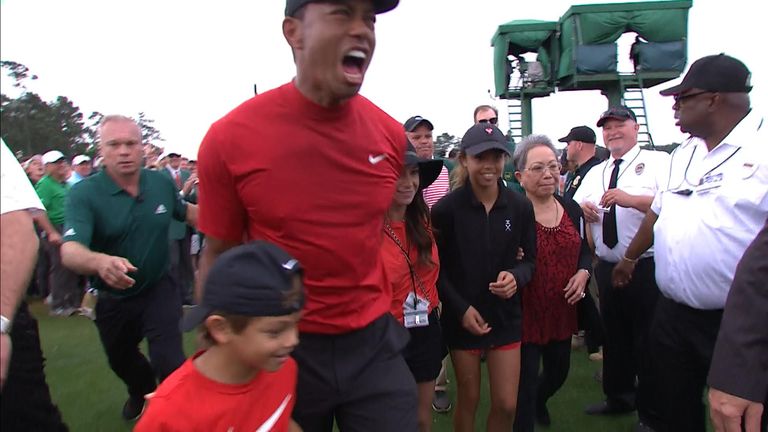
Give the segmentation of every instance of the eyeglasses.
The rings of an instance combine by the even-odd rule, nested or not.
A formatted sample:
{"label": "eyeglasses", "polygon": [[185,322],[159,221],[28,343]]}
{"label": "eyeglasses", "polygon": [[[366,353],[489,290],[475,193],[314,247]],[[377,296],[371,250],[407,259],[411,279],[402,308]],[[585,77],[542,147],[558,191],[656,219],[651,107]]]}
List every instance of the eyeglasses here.
{"label": "eyeglasses", "polygon": [[709,91],[699,91],[701,92],[692,93],[685,95],[674,95],[673,97],[675,104],[677,104],[684,100],[698,96],[703,94],[710,93]]}
{"label": "eyeglasses", "polygon": [[498,118],[496,117],[495,117],[488,119],[484,119],[478,120],[478,123],[486,123],[497,124]]}
{"label": "eyeglasses", "polygon": [[542,164],[535,164],[530,167],[525,169],[535,175],[540,176],[544,174],[545,170],[549,170],[553,175],[559,175],[561,168],[562,167],[560,163],[551,163],[546,165]]}

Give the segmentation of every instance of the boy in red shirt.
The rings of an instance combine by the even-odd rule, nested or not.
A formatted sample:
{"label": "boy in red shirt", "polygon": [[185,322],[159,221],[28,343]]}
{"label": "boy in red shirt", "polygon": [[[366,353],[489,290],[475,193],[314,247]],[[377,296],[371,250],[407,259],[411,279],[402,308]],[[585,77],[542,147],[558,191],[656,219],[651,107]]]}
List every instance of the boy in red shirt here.
{"label": "boy in red shirt", "polygon": [[147,411],[135,428],[135,432],[156,431],[301,431],[291,417],[295,401],[297,366],[290,354],[298,343],[297,325],[304,302],[301,267],[298,262],[278,247],[268,242],[258,241],[231,249],[220,256],[211,268],[201,304],[188,312],[182,321],[182,330],[188,331],[198,326],[211,347],[197,353],[166,379],[150,398]]}

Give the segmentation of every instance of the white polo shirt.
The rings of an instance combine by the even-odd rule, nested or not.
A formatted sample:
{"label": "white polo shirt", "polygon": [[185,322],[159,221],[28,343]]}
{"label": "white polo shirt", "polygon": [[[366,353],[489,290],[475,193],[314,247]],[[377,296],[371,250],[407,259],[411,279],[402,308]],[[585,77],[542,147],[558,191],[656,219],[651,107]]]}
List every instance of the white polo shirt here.
{"label": "white polo shirt", "polygon": [[[636,144],[631,150],[621,157],[622,161],[620,165],[617,183],[617,188],[631,195],[652,197],[666,186],[669,166],[669,154],[658,151],[643,150]],[[597,255],[600,259],[610,262],[616,263],[623,257],[629,244],[634,237],[641,224],[645,214],[633,208],[620,207],[616,205],[616,213],[618,243],[613,249],[609,248],[603,243],[602,232],[602,219],[605,214],[600,214],[600,222],[590,224],[591,231]],[[591,202],[598,207],[602,197],[607,190],[615,160],[612,155],[610,158],[594,167],[586,174],[581,185],[574,196],[574,200],[579,203]],[[649,248],[641,257],[653,256],[653,248]]]}
{"label": "white polo shirt", "polygon": [[670,299],[697,309],[711,310],[724,308],[736,267],[744,252],[768,219],[768,126],[762,116],[751,111],[716,148],[709,152],[703,140],[693,137],[673,153],[669,184],[654,200],[651,208],[659,217],[654,227],[656,272],[657,282],[661,292]]}
{"label": "white polo shirt", "polygon": [[38,209],[45,210],[39,198],[24,171],[10,150],[2,140],[0,140],[0,183],[0,215],[14,211],[29,209]]}

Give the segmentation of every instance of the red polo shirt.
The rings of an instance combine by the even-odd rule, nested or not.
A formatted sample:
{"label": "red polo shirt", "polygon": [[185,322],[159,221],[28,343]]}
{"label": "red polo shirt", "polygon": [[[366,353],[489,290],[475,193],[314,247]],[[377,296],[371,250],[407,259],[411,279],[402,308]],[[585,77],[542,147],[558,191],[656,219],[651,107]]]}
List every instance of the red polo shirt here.
{"label": "red polo shirt", "polygon": [[390,204],[401,169],[405,150],[405,136],[401,125],[359,94],[339,107],[325,108],[305,98],[291,82],[250,99],[212,125],[201,145],[198,158],[199,192],[199,227],[206,235],[219,239],[234,241],[262,239],[278,244],[299,260],[304,268],[307,300],[300,327],[303,332],[337,334],[362,328],[389,310],[391,294],[384,274],[380,251],[384,215]]}

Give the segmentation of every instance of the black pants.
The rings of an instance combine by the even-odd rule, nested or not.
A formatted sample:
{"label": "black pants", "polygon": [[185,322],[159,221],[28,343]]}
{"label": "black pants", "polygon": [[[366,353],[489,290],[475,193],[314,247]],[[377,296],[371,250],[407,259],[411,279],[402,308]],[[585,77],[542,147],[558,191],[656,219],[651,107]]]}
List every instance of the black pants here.
{"label": "black pants", "polygon": [[[85,292],[84,287],[84,279],[74,272],[63,265],[59,246],[49,243],[46,238],[43,242],[45,249],[49,266],[48,281],[51,297],[50,310],[63,309],[79,309]],[[56,229],[63,233],[63,225],[57,225]]]}
{"label": "black pants", "polygon": [[590,292],[588,291],[587,296],[577,303],[577,312],[579,329],[585,330],[585,344],[589,353],[594,353],[598,352],[600,347],[604,344],[604,332],[598,309]]}
{"label": "black pants", "polygon": [[[533,432],[537,405],[544,405],[563,385],[568,375],[570,364],[571,338],[561,341],[555,341],[544,345],[528,344],[523,344],[521,350],[521,363],[519,393],[518,397],[517,414],[513,430],[517,432]],[[540,362],[542,367],[539,374]]]}
{"label": "black pants", "polygon": [[600,311],[605,332],[603,371],[603,390],[609,401],[621,405],[638,406],[642,414],[642,405],[647,402],[644,391],[636,389],[636,382],[642,387],[644,379],[653,379],[647,375],[647,338],[654,310],[659,293],[655,278],[655,266],[653,258],[644,258],[637,263],[631,281],[625,286],[620,288],[612,287],[611,274],[615,264],[600,260],[595,268],[595,275],[600,294]]}
{"label": "black pants", "polygon": [[649,337],[649,348],[653,354],[650,363],[650,372],[656,377],[655,384],[650,390],[656,403],[648,421],[657,432],[704,432],[708,414],[702,401],[703,395],[722,316],[723,310],[697,310],[660,295]]}
{"label": "black pants", "polygon": [[26,303],[22,303],[15,316],[11,334],[12,352],[7,379],[0,394],[1,407],[0,428],[3,432],[21,431],[67,431],[57,407],[53,404],[44,373],[44,358],[41,350],[37,322],[29,313]]}
{"label": "black pants", "polygon": [[293,413],[293,418],[305,432],[329,432],[333,430],[334,416],[340,431],[401,432],[417,430],[417,395],[415,381],[401,354],[409,339],[408,331],[387,313],[362,329],[339,335],[326,335],[302,333],[300,337],[301,342],[293,354],[299,366],[296,403]]}
{"label": "black pants", "polygon": [[191,231],[187,228],[184,238],[176,240],[170,240],[169,246],[170,262],[169,273],[173,276],[174,280],[178,285],[183,301],[187,304],[192,304],[194,288],[194,270],[192,265],[191,248]]}
{"label": "black pants", "polygon": [[[154,390],[158,380],[162,381],[185,361],[179,322],[182,315],[180,295],[171,277],[166,275],[153,286],[147,287],[135,296],[120,298],[103,291],[99,293],[96,309],[96,325],[111,368],[126,383],[130,397],[138,398]],[[139,350],[139,344],[145,336],[148,340],[149,354],[152,365]]]}

